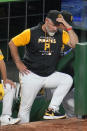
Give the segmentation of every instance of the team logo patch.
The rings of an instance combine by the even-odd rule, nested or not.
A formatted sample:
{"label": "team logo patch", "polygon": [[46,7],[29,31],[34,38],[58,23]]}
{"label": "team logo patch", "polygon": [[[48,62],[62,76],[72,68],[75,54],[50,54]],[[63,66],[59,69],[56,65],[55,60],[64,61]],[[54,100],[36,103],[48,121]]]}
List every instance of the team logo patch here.
{"label": "team logo patch", "polygon": [[62,18],[62,15],[60,14],[58,14],[58,18]]}

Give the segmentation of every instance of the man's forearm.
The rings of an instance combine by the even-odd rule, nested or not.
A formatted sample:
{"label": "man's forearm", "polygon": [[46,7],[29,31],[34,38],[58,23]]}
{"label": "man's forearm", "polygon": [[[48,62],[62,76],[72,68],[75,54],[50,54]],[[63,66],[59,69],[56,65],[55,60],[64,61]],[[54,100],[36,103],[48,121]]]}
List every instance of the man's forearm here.
{"label": "man's forearm", "polygon": [[20,72],[23,74],[25,73],[25,74],[29,73],[29,71],[22,61],[21,61],[18,53],[18,49],[12,41],[10,41],[9,44],[10,49],[12,57],[13,57],[15,63],[17,68],[19,71]]}
{"label": "man's forearm", "polygon": [[68,44],[70,47],[75,48],[75,46],[78,42],[78,37],[74,31],[73,30],[70,24],[66,23],[68,22],[64,20],[63,15],[61,18],[57,18],[57,21],[61,23],[63,23],[64,27],[65,26],[70,38],[70,40]]}
{"label": "man's forearm", "polygon": [[71,31],[68,31],[70,38],[70,44],[72,48],[75,48],[76,44],[79,42],[78,38],[76,34],[73,30],[69,30]]}
{"label": "man's forearm", "polygon": [[75,48],[75,46],[79,41],[78,42],[78,37],[74,31],[73,30],[69,30],[68,33],[70,37],[70,46],[73,48]]}
{"label": "man's forearm", "polygon": [[[70,44],[69,45],[73,48],[75,48],[75,45],[79,42],[78,37],[72,28],[73,27],[69,25],[69,24],[65,22],[66,23],[65,26],[66,24],[66,29],[69,35],[70,39]],[[71,28],[71,29],[70,30],[70,28]]]}
{"label": "man's forearm", "polygon": [[2,79],[5,81],[7,79],[7,75],[6,66],[4,60],[1,60],[0,63],[0,68]]}
{"label": "man's forearm", "polygon": [[13,59],[16,64],[21,61],[18,53],[18,49],[11,40],[9,43],[9,45],[11,53],[11,55]]}

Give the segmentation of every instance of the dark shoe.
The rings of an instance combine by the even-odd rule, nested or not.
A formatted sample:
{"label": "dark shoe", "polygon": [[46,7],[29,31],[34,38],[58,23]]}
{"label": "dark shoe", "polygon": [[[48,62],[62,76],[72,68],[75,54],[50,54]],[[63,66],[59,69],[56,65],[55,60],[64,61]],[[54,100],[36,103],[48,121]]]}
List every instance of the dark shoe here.
{"label": "dark shoe", "polygon": [[61,119],[66,118],[66,115],[56,111],[55,113],[53,110],[46,109],[48,110],[46,111],[44,117],[43,115],[43,119]]}

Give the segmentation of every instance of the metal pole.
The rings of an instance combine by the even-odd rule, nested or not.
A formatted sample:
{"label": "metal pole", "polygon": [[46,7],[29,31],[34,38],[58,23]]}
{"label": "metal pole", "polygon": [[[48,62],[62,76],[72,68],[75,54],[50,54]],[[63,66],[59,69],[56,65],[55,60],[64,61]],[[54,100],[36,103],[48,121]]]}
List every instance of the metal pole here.
{"label": "metal pole", "polygon": [[43,23],[45,18],[45,16],[44,18],[45,14],[45,0],[43,0]]}
{"label": "metal pole", "polygon": [[10,1],[8,4],[8,33],[7,46],[7,62],[8,60],[9,54],[9,50],[8,45],[9,39],[10,27]]}
{"label": "metal pole", "polygon": [[27,27],[27,4],[28,4],[27,0],[26,1],[26,7],[25,14],[26,12],[25,17],[25,30]]}

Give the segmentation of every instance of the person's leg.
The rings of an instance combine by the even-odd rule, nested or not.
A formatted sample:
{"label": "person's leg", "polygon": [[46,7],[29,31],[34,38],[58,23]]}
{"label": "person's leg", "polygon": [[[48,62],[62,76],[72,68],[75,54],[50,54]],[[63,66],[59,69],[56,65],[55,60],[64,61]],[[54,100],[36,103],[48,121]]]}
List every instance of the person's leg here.
{"label": "person's leg", "polygon": [[6,88],[4,88],[5,96],[3,98],[3,102],[2,115],[7,115],[11,116],[12,114],[12,110],[13,100],[15,96],[15,88],[13,88],[8,84],[6,84]]}
{"label": "person's leg", "polygon": [[27,75],[24,75],[24,77],[21,73],[19,76],[20,77],[21,89],[21,102],[19,111],[18,116],[20,117],[21,121],[20,123],[24,123],[29,122],[30,118],[30,112],[31,108],[36,96],[37,96],[38,93],[42,86],[43,81],[42,77],[40,77],[37,75],[31,72]]}
{"label": "person's leg", "polygon": [[48,77],[47,78],[45,81],[44,86],[46,88],[55,88],[55,90],[54,90],[52,98],[48,108],[51,109],[55,110],[53,111],[58,111],[59,109],[59,107],[63,100],[66,95],[70,89],[72,85],[73,81],[72,77],[67,74],[58,72],[56,72],[54,73]]}
{"label": "person's leg", "polygon": [[74,87],[65,97],[62,103],[67,116],[68,117],[74,117],[75,116],[74,109]]}
{"label": "person's leg", "polygon": [[[74,88],[70,90],[70,93],[69,91],[63,100],[62,104],[64,109],[67,116],[68,117],[75,117],[74,107],[75,109],[74,100]],[[51,94],[50,92],[51,95],[50,98],[52,98],[52,95],[55,89],[50,89]]]}
{"label": "person's leg", "polygon": [[16,89],[12,87],[8,84],[6,84],[6,89],[4,86],[4,90],[5,94],[3,98],[3,104],[1,118],[0,116],[1,125],[5,125],[14,124],[18,123],[20,120],[19,118],[13,118],[11,117],[12,113],[12,110],[13,100],[15,96],[15,91]]}

